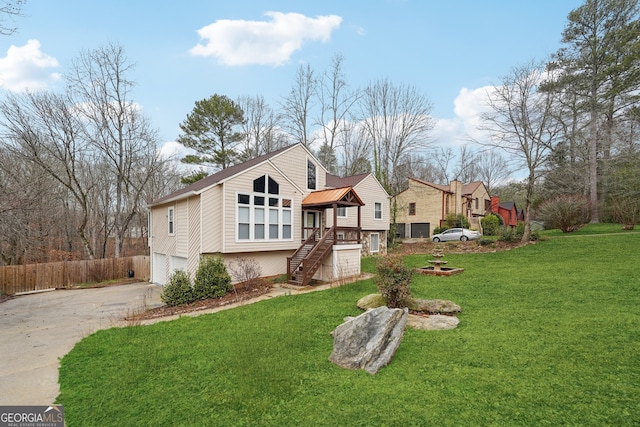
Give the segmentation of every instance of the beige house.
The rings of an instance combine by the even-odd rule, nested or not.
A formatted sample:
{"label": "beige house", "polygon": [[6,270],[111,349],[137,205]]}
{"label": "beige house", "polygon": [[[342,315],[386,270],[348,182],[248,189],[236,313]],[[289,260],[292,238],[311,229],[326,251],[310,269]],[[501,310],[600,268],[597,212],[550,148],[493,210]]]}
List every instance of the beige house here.
{"label": "beige house", "polygon": [[228,265],[239,258],[251,259],[259,266],[263,276],[286,274],[292,283],[307,284],[312,278],[328,281],[360,274],[360,258],[363,253],[383,252],[387,246],[382,241],[389,229],[389,197],[372,175],[340,179],[328,174],[326,170],[304,145],[296,144],[225,169],[164,197],[150,203],[150,244],[152,282],[164,285],[175,270],[183,269],[193,276],[203,255],[220,255]]}
{"label": "beige house", "polygon": [[409,178],[409,187],[394,197],[396,225],[396,236],[400,238],[427,238],[432,235],[434,229],[441,226],[448,214],[462,214],[469,220],[471,228],[482,232],[480,220],[490,211],[491,199],[485,186],[481,181],[465,184],[456,180],[452,181],[448,186],[435,184],[414,178]]}

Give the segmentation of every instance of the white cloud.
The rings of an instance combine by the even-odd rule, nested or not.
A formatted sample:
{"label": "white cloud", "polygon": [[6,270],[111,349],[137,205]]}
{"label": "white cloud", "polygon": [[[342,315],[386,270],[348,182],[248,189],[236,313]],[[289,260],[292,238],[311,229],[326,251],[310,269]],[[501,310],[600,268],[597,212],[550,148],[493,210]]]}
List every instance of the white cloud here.
{"label": "white cloud", "polygon": [[330,40],[331,33],[341,25],[342,18],[335,15],[319,16],[313,19],[297,13],[268,12],[264,15],[270,17],[271,21],[219,20],[198,30],[198,34],[205,43],[199,43],[190,50],[191,54],[199,56],[214,56],[224,65],[237,66],[253,64],[279,66],[285,64],[294,52],[300,50],[305,40],[326,42]]}
{"label": "white cloud", "polygon": [[489,140],[490,136],[486,131],[478,129],[482,126],[482,114],[489,111],[489,107],[487,103],[489,97],[493,89],[490,85],[474,89],[464,88],[460,89],[458,96],[454,99],[454,110],[455,116],[452,118],[436,118],[436,124],[432,132],[434,138],[437,146],[446,147],[457,147],[470,144],[474,141],[484,142]]}
{"label": "white cloud", "polygon": [[51,84],[60,78],[60,73],[51,72],[51,69],[59,66],[58,61],[54,58],[44,53],[40,49],[40,42],[37,40],[29,40],[26,45],[19,47],[13,45],[8,49],[6,57],[0,58],[0,87],[12,91],[21,91],[27,89],[36,90],[44,88]]}
{"label": "white cloud", "polygon": [[163,159],[178,159],[184,157],[187,153],[187,149],[181,144],[175,141],[169,141],[164,143],[161,147],[159,151],[160,157]]}

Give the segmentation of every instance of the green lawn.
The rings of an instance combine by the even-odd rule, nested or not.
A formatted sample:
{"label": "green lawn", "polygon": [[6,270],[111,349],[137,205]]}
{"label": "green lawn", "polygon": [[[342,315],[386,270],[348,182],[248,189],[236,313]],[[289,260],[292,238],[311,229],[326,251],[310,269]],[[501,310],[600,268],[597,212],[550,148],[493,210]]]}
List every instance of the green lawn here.
{"label": "green lawn", "polygon": [[[556,238],[507,252],[445,256],[449,266],[465,268],[464,273],[449,277],[415,276],[412,288],[416,297],[450,299],[462,306],[459,327],[449,331],[420,331],[408,329],[392,363],[375,375],[340,368],[327,361],[332,349],[331,331],[347,316],[361,313],[354,304],[358,298],[376,290],[371,280],[310,294],[286,296],[214,314],[155,324],[100,331],[82,340],[61,362],[59,403],[64,404],[67,423],[71,426],[137,425],[306,426],[530,426],[553,425],[596,426],[634,426],[640,424],[640,273],[640,234],[619,233],[611,236],[587,236],[577,239]],[[406,257],[411,266],[426,265],[429,254]],[[373,269],[373,259],[363,260],[363,269]]]}

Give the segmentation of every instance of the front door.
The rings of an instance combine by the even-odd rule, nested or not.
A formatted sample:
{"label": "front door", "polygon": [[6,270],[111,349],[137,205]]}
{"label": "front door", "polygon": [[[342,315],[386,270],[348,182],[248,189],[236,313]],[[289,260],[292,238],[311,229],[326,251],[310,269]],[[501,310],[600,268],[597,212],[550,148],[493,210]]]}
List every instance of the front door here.
{"label": "front door", "polygon": [[320,227],[320,212],[314,211],[306,211],[302,214],[304,215],[303,222],[303,240],[306,240],[312,233],[314,229]]}

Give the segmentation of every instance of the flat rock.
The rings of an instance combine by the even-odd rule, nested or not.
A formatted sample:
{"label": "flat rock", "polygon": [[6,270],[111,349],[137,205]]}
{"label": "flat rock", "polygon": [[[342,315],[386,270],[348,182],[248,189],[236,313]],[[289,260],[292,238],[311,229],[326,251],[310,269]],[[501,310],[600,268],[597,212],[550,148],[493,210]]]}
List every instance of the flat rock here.
{"label": "flat rock", "polygon": [[459,323],[459,319],[453,316],[439,315],[430,315],[426,317],[410,314],[409,313],[406,326],[416,329],[425,330],[444,330],[455,329]]}
{"label": "flat rock", "polygon": [[376,373],[390,362],[396,351],[402,339],[408,316],[408,309],[390,309],[384,305],[367,311],[357,317],[349,318],[332,332],[334,339],[333,351],[329,357],[330,361],[342,367],[349,369],[363,369],[372,374]]}
{"label": "flat rock", "polygon": [[[409,302],[409,310],[423,312],[429,314],[455,315],[461,312],[461,307],[451,301],[447,300],[433,299],[434,300],[418,299],[412,298]],[[369,294],[357,301],[357,306],[361,309],[365,310],[384,306],[386,303],[383,297],[379,294]]]}
{"label": "flat rock", "polygon": [[448,300],[442,300],[436,299],[432,300],[418,299],[412,299],[409,304],[409,309],[413,311],[418,311],[430,314],[436,314],[455,315],[461,312],[460,306]]}

